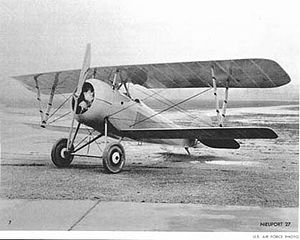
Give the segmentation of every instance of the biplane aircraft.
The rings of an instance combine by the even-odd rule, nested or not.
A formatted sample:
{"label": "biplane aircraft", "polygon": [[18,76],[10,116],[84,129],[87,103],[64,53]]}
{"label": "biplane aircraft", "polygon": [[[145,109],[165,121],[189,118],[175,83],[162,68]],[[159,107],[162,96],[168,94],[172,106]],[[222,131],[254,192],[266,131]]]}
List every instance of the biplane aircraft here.
{"label": "biplane aircraft", "polygon": [[[229,88],[269,88],[281,86],[290,82],[290,77],[275,61],[264,59],[247,59],[212,61],[185,62],[101,67],[90,67],[91,57],[91,47],[88,43],[84,58],[82,69],[33,74],[13,77],[23,83],[30,90],[37,92],[37,100],[41,102],[41,94],[49,94],[49,102],[44,112],[40,103],[41,127],[48,127],[49,115],[53,115],[56,110],[50,114],[55,93],[64,94],[69,94],[72,116],[67,138],[61,138],[53,146],[51,156],[53,163],[58,167],[69,167],[75,155],[89,157],[89,154],[78,154],[78,152],[103,136],[105,147],[102,154],[103,167],[107,173],[117,173],[121,171],[125,162],[125,153],[121,140],[128,138],[133,140],[153,143],[177,145],[184,147],[189,152],[188,147],[196,147],[202,144],[212,148],[238,149],[240,146],[236,139],[273,139],[278,137],[272,129],[256,127],[223,127],[227,107]],[[167,119],[146,105],[142,100],[133,98],[128,88],[129,84],[136,84],[149,89],[172,88],[204,88],[213,91],[218,125],[214,126],[210,123],[203,121],[200,127],[182,127]],[[91,137],[89,141],[80,144],[74,148],[74,142],[82,124],[93,129],[98,133]],[[218,88],[225,88],[223,105],[219,108]],[[108,137],[118,140],[108,143]],[[183,101],[189,100],[192,96]]]}

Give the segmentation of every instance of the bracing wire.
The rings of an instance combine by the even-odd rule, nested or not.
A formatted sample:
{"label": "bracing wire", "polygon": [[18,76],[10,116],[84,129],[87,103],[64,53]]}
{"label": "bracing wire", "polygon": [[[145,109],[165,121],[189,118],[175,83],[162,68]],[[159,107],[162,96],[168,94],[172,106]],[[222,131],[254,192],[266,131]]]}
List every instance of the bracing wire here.
{"label": "bracing wire", "polygon": [[[184,114],[185,114],[191,118],[195,118],[201,120],[201,121],[207,123],[205,124],[209,124],[208,122],[203,120],[198,117],[193,115],[194,114],[191,114],[181,107],[179,106],[175,106],[175,108]],[[170,103],[167,103],[156,97],[153,97],[157,100],[158,100],[168,106],[176,105],[177,104],[159,94],[157,94],[158,96],[168,102]],[[140,90],[137,91],[140,91],[145,94],[150,95],[144,91]],[[153,93],[153,90],[149,90],[152,91]],[[173,105],[170,105],[171,104]]]}
{"label": "bracing wire", "polygon": [[[112,119],[120,121],[128,122],[132,122],[133,119],[127,118],[114,117],[110,117],[110,119]],[[156,123],[165,124],[167,123],[164,121],[155,121]]]}
{"label": "bracing wire", "polygon": [[[60,103],[60,106],[52,112],[48,118],[48,122],[52,116],[53,118],[53,116],[58,110],[62,108],[65,103],[71,98],[72,94],[71,94],[67,97],[63,95],[65,94],[62,94],[56,87],[54,93],[57,92],[59,94],[65,99],[61,105]],[[43,87],[48,89],[48,87],[46,87],[44,83],[40,81],[39,84]],[[63,118],[62,117],[58,117],[58,118],[54,120],[47,124],[50,124],[58,120],[59,119]],[[65,115],[63,114],[62,116],[64,117]]]}
{"label": "bracing wire", "polygon": [[49,120],[58,110],[59,112],[60,107],[61,109],[65,103],[70,99],[72,95],[71,95],[62,102],[64,103],[61,103],[59,107],[53,112],[51,114],[48,119]]}
{"label": "bracing wire", "polygon": [[[135,105],[135,103],[133,103],[124,108],[119,110],[120,111],[117,111],[109,115],[108,114],[108,118],[110,118],[115,115],[131,107]],[[158,92],[156,92],[152,94],[147,96],[148,97],[146,97],[140,100],[143,101],[153,96],[158,94]]]}
{"label": "bracing wire", "polygon": [[90,136],[94,133],[95,130],[89,131],[91,130],[87,129],[88,133],[85,137],[83,137],[75,147],[75,149],[83,142]]}
{"label": "bracing wire", "polygon": [[53,123],[66,116],[72,112],[70,111],[67,112],[61,115],[55,119],[48,123],[48,125]]}
{"label": "bracing wire", "polygon": [[194,98],[212,89],[210,88],[208,89],[207,89],[199,93],[195,94],[194,95],[179,102],[171,106],[156,113],[135,123],[130,126],[131,127],[136,125],[140,123],[150,119],[157,115],[162,113],[163,112],[170,110],[170,109],[175,107]]}

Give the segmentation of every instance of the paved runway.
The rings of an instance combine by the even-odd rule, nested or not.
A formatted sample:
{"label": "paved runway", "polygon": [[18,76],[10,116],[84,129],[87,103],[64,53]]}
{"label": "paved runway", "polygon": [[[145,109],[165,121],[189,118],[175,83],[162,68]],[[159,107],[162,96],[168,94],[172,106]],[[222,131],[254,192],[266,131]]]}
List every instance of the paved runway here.
{"label": "paved runway", "polygon": [[298,208],[270,208],[235,206],[216,206],[193,204],[138,203],[126,202],[106,202],[87,200],[0,200],[0,230],[88,230],[111,231],[173,231],[226,232],[230,231],[247,232],[254,232],[258,231],[267,232],[295,232],[298,228]]}

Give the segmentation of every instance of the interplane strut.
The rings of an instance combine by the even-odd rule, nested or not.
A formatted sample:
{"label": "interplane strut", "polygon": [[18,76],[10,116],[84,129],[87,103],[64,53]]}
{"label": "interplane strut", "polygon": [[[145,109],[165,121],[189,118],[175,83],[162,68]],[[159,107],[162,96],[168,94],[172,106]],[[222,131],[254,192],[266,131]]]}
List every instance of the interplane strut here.
{"label": "interplane strut", "polygon": [[43,112],[42,107],[41,94],[40,87],[38,81],[38,77],[41,75],[38,75],[34,76],[35,84],[37,91],[37,99],[39,103],[39,109],[41,120],[41,127],[45,128],[45,126],[50,117],[49,118],[51,108],[52,108],[55,91],[58,84],[60,71],[59,73],[58,71],[55,75],[53,83],[51,89],[48,102],[47,105],[46,110],[47,111]]}
{"label": "interplane strut", "polygon": [[219,126],[221,127],[223,126],[226,115],[226,111],[228,103],[229,87],[229,77],[226,81],[224,96],[223,104],[222,106],[221,115],[220,113],[219,106],[219,102],[217,90],[217,80],[215,76],[214,69],[213,65],[211,68],[211,72],[213,85],[215,101],[215,105],[217,116],[217,121]]}

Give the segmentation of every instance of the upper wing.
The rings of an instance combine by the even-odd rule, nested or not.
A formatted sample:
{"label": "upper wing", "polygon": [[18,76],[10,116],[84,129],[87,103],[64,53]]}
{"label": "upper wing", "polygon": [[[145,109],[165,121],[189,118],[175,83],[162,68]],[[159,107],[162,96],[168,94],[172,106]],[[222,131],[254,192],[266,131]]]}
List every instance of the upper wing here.
{"label": "upper wing", "polygon": [[[212,86],[211,68],[213,67],[218,87],[225,87],[227,79],[229,82],[229,87],[240,88],[265,88],[281,86],[290,82],[290,78],[280,65],[274,61],[265,59],[239,59],[235,60],[207,61],[190,62],[170,63],[135,65],[112,66],[106,67],[99,67],[91,68],[87,77],[93,77],[108,82],[112,82],[114,71],[119,70],[122,80],[143,86],[147,88],[191,88],[208,87]],[[70,93],[76,88],[80,70],[63,71],[19,76],[13,77],[22,82],[31,90],[35,89],[35,77],[41,85],[41,93],[48,94],[56,77],[59,79],[57,89],[61,93]]]}
{"label": "upper wing", "polygon": [[41,73],[27,75],[16,76],[12,77],[24,84],[24,86],[28,89],[32,91],[36,91],[36,85],[35,78],[38,82],[39,88],[41,93],[45,94],[49,94],[53,85],[55,78],[58,78],[58,83],[56,87],[56,92],[61,93],[72,93],[77,86],[80,73],[80,69],[76,69],[78,70],[71,70],[55,72]]}
{"label": "upper wing", "polygon": [[121,134],[125,137],[128,137],[134,139],[170,139],[182,139],[186,138],[188,139],[209,140],[221,140],[244,139],[258,139],[256,138],[265,139],[272,139],[278,137],[276,133],[271,129],[267,128],[243,127],[214,127],[212,128],[193,128],[171,129],[133,129],[121,130]]}
{"label": "upper wing", "polygon": [[265,88],[281,86],[290,82],[290,79],[286,72],[281,68],[279,64],[271,60],[263,59],[240,59],[238,60],[204,61],[192,62],[171,63],[151,64],[120,67],[132,83],[139,84],[148,88],[191,88],[208,87],[212,86],[212,78],[211,69],[214,68],[217,86],[220,87],[226,87],[226,81],[229,80],[229,87],[238,88]]}

